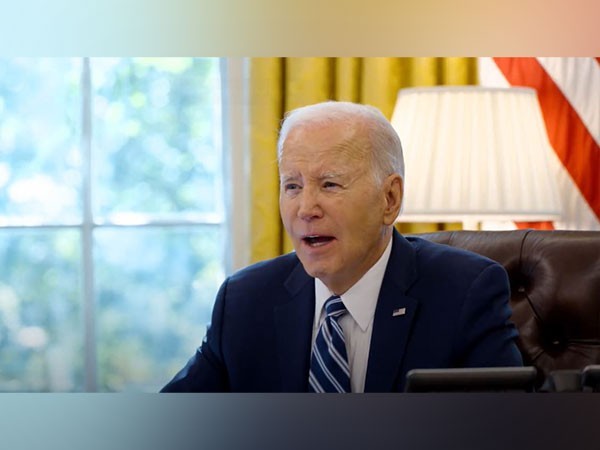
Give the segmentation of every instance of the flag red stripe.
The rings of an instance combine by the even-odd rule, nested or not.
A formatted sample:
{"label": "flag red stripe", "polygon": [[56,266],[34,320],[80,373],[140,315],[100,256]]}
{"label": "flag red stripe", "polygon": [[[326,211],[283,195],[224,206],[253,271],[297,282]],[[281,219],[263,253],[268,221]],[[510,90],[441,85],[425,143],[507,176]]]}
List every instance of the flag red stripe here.
{"label": "flag red stripe", "polygon": [[519,229],[525,229],[548,230],[554,230],[555,228],[552,222],[548,221],[543,221],[541,222],[538,221],[534,222],[515,222],[516,227]]}
{"label": "flag red stripe", "polygon": [[574,109],[558,87],[535,58],[493,58],[508,81],[511,85],[534,87],[538,92],[538,97],[551,144],[563,164],[570,174],[575,183],[595,214],[600,221],[600,177],[597,172],[600,165],[600,149]]}

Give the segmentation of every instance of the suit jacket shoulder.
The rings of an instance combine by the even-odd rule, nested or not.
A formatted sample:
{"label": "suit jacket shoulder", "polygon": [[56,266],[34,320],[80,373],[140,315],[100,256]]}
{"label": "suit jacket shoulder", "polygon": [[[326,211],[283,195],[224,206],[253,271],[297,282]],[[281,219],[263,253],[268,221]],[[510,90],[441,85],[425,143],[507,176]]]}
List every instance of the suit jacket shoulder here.
{"label": "suit jacket shoulder", "polygon": [[[400,287],[404,297],[403,302],[411,305],[412,315],[407,314],[409,321],[406,342],[400,344],[405,348],[400,367],[398,384],[403,386],[405,373],[412,368],[509,366],[522,365],[521,356],[515,344],[516,329],[510,321],[509,286],[507,274],[500,264],[490,259],[468,251],[430,242],[417,237],[404,237],[397,235],[394,241],[394,259],[390,258],[379,301],[385,303],[385,297],[393,296],[394,288]],[[398,276],[406,278],[390,288],[389,282]],[[380,317],[390,315],[386,310]]]}
{"label": "suit jacket shoulder", "polygon": [[[228,289],[242,289],[248,294],[256,292],[264,293],[265,289],[279,288],[283,286],[288,277],[300,266],[300,262],[294,251],[287,254],[268,260],[255,263],[240,270],[228,277],[225,282]],[[307,278],[308,282],[308,277],[302,269]]]}
{"label": "suit jacket shoulder", "polygon": [[200,348],[188,363],[163,390],[164,392],[217,391],[258,392],[299,392],[306,390],[310,351],[310,341],[314,311],[314,280],[304,270],[294,252],[266,261],[257,263],[241,270],[226,279],[218,292],[207,334]]}

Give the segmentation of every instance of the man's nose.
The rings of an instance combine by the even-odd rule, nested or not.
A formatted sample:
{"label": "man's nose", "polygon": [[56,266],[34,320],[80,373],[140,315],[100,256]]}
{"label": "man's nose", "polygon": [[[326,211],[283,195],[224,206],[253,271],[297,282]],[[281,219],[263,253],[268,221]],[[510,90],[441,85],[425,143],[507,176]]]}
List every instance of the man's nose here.
{"label": "man's nose", "polygon": [[319,195],[317,190],[305,187],[300,195],[298,213],[298,217],[304,220],[311,220],[317,218],[322,217],[322,211],[319,200]]}

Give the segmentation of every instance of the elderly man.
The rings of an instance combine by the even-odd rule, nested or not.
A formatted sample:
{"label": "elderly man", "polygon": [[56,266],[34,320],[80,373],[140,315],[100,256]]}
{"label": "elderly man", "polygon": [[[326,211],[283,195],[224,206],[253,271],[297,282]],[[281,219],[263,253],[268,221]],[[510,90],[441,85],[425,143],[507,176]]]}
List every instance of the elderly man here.
{"label": "elderly man", "polygon": [[227,279],[218,293],[210,326],[203,343],[189,363],[163,388],[163,392],[235,391],[240,392],[402,392],[407,371],[416,368],[503,366],[522,365],[521,357],[514,342],[517,333],[510,321],[508,276],[499,264],[475,254],[413,238],[403,238],[392,226],[401,209],[404,174],[402,150],[398,136],[383,115],[373,107],[343,102],[326,102],[297,109],[288,114],[282,126],[278,146],[280,181],[280,209],[283,223],[294,244],[295,252],[245,268]]}

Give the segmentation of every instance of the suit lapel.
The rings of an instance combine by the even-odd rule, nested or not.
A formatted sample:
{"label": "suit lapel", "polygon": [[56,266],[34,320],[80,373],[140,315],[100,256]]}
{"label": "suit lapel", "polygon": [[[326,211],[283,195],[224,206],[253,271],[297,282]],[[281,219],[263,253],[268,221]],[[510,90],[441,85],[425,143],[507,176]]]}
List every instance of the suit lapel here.
{"label": "suit lapel", "polygon": [[305,272],[302,266],[299,262],[284,284],[288,294],[287,298],[278,299],[274,311],[277,351],[281,376],[283,392],[305,392],[308,388],[308,376],[310,363],[312,328],[314,317],[314,279]]}
{"label": "suit lapel", "polygon": [[375,312],[365,386],[365,392],[388,392],[393,391],[407,344],[412,323],[415,317],[418,306],[418,301],[405,294],[417,277],[416,268],[416,254],[410,243],[394,230],[392,250],[383,280]]}
{"label": "suit lapel", "polygon": [[[393,391],[409,337],[411,327],[418,308],[418,300],[405,294],[417,278],[416,267],[416,254],[411,244],[394,230],[392,251],[383,280],[375,313],[365,385],[365,392],[386,392]],[[314,279],[305,272],[302,266],[299,262],[284,284],[287,296],[277,300],[274,308],[278,361],[282,381],[281,388],[282,392],[306,392],[308,387],[308,374],[310,366],[311,342],[315,303],[314,292]]]}

